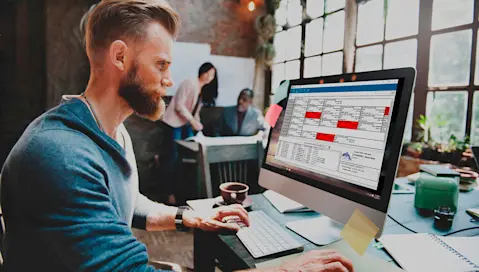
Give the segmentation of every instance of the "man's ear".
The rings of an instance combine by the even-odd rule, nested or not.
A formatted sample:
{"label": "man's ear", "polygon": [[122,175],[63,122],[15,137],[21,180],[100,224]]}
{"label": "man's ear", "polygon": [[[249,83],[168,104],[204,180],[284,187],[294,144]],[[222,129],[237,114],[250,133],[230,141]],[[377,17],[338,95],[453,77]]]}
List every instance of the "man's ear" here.
{"label": "man's ear", "polygon": [[109,58],[112,64],[116,67],[121,71],[125,71],[126,67],[126,54],[128,47],[123,41],[119,40],[115,40],[110,46],[109,53]]}

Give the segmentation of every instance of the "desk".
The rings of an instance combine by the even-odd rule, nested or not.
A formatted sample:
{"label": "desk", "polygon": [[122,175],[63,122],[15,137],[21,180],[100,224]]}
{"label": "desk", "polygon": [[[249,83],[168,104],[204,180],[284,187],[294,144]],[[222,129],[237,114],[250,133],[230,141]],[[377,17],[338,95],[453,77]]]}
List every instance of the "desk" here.
{"label": "desk", "polygon": [[[255,264],[273,259],[267,257],[258,259],[254,259],[235,235],[218,235],[196,230],[194,240],[194,253],[195,271],[214,271],[214,259],[216,259],[225,267],[226,271],[243,269],[254,268]],[[474,223],[470,222],[470,216],[465,213],[466,208],[475,206],[479,207],[479,191],[475,190],[470,192],[460,194],[459,199],[458,212],[455,217],[452,229],[446,232],[442,232],[433,228],[433,217],[425,218],[417,214],[413,206],[414,198],[414,194],[400,194],[392,196],[388,213],[397,220],[410,228],[420,232],[427,232],[441,235],[464,228],[479,226],[479,223]],[[252,210],[262,210],[278,223],[284,228],[287,222],[316,217],[320,215],[314,212],[304,213],[281,214],[277,211],[266,198],[259,194],[251,196],[254,202]],[[406,234],[410,232],[394,222],[388,217],[385,224],[384,234]],[[295,233],[288,230],[298,241],[304,245],[305,252],[311,250],[320,248]],[[372,242],[367,252],[379,258],[394,262],[383,250],[379,250],[373,247]],[[455,236],[472,236],[479,235],[479,229],[459,233]],[[203,205],[204,208],[211,207],[212,203],[210,199],[198,201],[197,204]],[[398,179],[397,183],[408,186],[405,179]]]}
{"label": "desk", "polygon": [[255,136],[249,137],[203,137],[197,142],[191,141],[177,140],[176,142],[179,146],[179,151],[180,159],[185,163],[196,163],[197,167],[197,189],[201,197],[213,198],[210,168],[210,164],[214,163],[253,160],[257,160],[259,169],[261,167],[264,151],[263,139]]}

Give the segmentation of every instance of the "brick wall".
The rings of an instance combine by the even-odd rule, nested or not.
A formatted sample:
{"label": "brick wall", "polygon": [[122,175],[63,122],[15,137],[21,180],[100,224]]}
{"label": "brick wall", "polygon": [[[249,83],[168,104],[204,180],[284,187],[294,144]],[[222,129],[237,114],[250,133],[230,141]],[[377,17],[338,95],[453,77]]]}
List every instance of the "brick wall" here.
{"label": "brick wall", "polygon": [[[236,0],[175,0],[169,2],[179,13],[183,22],[181,32],[178,40],[182,42],[209,43],[212,48],[212,54],[229,56],[246,57],[253,57],[256,46],[256,35],[254,27],[254,18],[262,8],[258,8],[255,12],[249,12],[246,8],[246,1],[243,1],[238,5]],[[46,26],[47,48],[46,56],[47,64],[47,106],[51,107],[57,104],[62,94],[67,93],[79,93],[84,89],[88,78],[88,63],[80,42],[79,23],[82,16],[89,8],[88,0],[46,0]]]}

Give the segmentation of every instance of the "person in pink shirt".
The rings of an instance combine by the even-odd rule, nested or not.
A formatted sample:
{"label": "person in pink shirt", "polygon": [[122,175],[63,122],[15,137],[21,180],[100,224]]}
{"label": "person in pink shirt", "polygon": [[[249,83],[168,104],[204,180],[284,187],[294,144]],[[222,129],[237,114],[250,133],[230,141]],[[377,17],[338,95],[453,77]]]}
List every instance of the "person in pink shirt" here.
{"label": "person in pink shirt", "polygon": [[200,119],[200,110],[204,102],[211,103],[211,99],[217,96],[217,81],[216,68],[208,62],[201,65],[198,73],[198,77],[184,80],[180,85],[175,95],[169,104],[163,117],[162,121],[171,128],[171,140],[170,144],[171,156],[168,162],[169,181],[168,185],[170,193],[168,201],[171,204],[175,204],[177,200],[175,197],[175,188],[179,187],[178,182],[178,175],[180,167],[178,160],[178,149],[174,140],[182,140],[195,135],[194,132],[198,132],[203,130],[203,126]]}
{"label": "person in pink shirt", "polygon": [[[199,114],[203,103],[202,98],[205,95],[204,90],[208,89],[208,94],[211,93],[211,87],[216,87],[216,94],[217,92],[217,81],[216,68],[211,63],[207,62],[202,65],[199,70],[198,77],[184,80],[180,85],[175,96],[172,99],[164,114],[163,121],[173,129],[173,140],[178,140],[187,138],[193,136],[195,130],[196,132],[204,130],[201,122]],[[209,86],[210,84],[216,86]]]}

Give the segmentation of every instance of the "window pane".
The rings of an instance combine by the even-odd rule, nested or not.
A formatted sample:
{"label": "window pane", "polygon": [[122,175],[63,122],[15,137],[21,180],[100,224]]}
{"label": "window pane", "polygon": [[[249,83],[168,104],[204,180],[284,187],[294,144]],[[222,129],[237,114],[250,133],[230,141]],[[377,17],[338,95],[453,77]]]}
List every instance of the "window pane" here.
{"label": "window pane", "polygon": [[388,9],[386,29],[386,39],[393,39],[418,34],[419,12],[419,0],[388,0]]}
{"label": "window pane", "polygon": [[302,6],[300,0],[290,0],[289,2],[287,11],[288,23],[291,26],[295,26],[301,24],[302,20],[303,7]]}
{"label": "window pane", "polygon": [[320,18],[313,21],[312,21],[306,25],[305,44],[305,56],[317,55],[318,54],[322,53],[323,28],[323,18]]}
{"label": "window pane", "polygon": [[321,56],[315,56],[317,57],[306,58],[304,64],[305,65],[304,70],[304,78],[317,77],[321,76]]}
{"label": "window pane", "polygon": [[300,57],[301,51],[301,31],[302,27],[301,26],[297,26],[297,27],[292,28],[287,31],[287,43],[286,50],[287,48],[286,56],[286,60],[298,59]]}
{"label": "window pane", "polygon": [[287,6],[287,0],[282,0],[279,7],[275,12],[275,14],[276,24],[282,26],[286,24]]}
{"label": "window pane", "polygon": [[337,52],[335,53],[323,55],[322,70],[322,74],[323,76],[330,75],[342,74],[343,58],[343,52]]}
{"label": "window pane", "polygon": [[417,60],[417,39],[408,40],[397,42],[389,43],[385,45],[384,62],[384,69],[398,68],[403,67],[411,67],[415,68]]}
{"label": "window pane", "polygon": [[410,104],[408,109],[408,113],[407,117],[404,131],[403,142],[411,142],[412,138],[413,119],[414,101],[414,92],[411,97]]}
{"label": "window pane", "polygon": [[344,39],[344,25],[345,15],[344,11],[340,11],[326,17],[325,20],[324,34],[323,45],[323,52],[329,52],[343,49]]}
{"label": "window pane", "polygon": [[312,18],[316,18],[323,15],[324,13],[324,0],[308,0],[306,9],[308,16],[310,16]]}
{"label": "window pane", "polygon": [[357,45],[362,45],[382,41],[384,37],[384,0],[373,0],[358,6],[358,12],[357,39],[356,41]]}
{"label": "window pane", "polygon": [[432,30],[442,29],[445,28],[472,23],[473,19],[474,0],[434,0],[433,4],[432,23]]}
{"label": "window pane", "polygon": [[382,68],[382,57],[383,45],[376,45],[374,46],[366,47],[357,49],[356,54],[356,60],[355,71],[358,72],[368,71],[381,70]]}
{"label": "window pane", "polygon": [[477,90],[475,93],[474,91],[473,104],[473,114],[471,128],[471,145],[479,145],[479,99],[479,93]]}
{"label": "window pane", "polygon": [[298,79],[300,76],[300,61],[298,60],[294,60],[296,61],[287,62],[285,65],[285,79],[291,80],[296,79]]}
{"label": "window pane", "polygon": [[471,56],[472,30],[464,30],[455,32],[437,35],[434,35],[431,40],[429,80],[429,86],[463,86],[468,85],[469,81]]}
{"label": "window pane", "polygon": [[285,79],[285,67],[284,63],[277,63],[279,64],[274,64],[272,67],[272,85],[271,92],[274,94],[279,86],[281,81]]}
{"label": "window pane", "polygon": [[[341,9],[345,7],[345,0],[326,0],[325,2],[326,9],[326,13],[328,13]],[[318,1],[322,1],[320,0],[315,0]]]}
{"label": "window pane", "polygon": [[274,45],[276,53],[275,57],[274,62],[282,62],[285,60],[286,56],[286,48],[287,34],[288,36],[287,31],[277,32],[274,38]]}
{"label": "window pane", "polygon": [[444,142],[448,141],[451,135],[455,135],[458,139],[463,139],[465,135],[467,104],[467,91],[441,91],[437,92],[428,92],[426,108],[426,114],[431,124],[431,139],[438,142]]}

